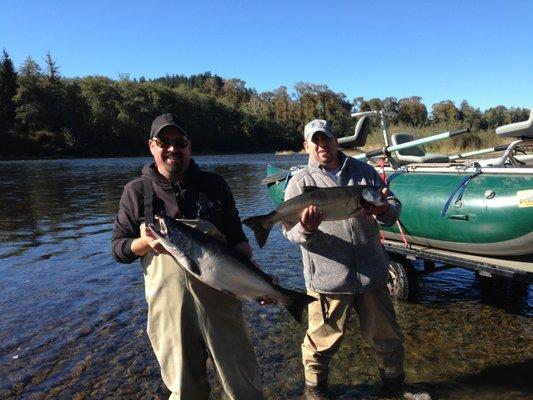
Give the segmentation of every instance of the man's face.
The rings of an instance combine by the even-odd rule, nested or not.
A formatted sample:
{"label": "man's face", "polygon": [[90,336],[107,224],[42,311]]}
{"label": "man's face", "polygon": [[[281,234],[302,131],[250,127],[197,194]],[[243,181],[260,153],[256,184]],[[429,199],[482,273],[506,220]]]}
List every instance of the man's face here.
{"label": "man's face", "polygon": [[338,158],[338,143],[336,137],[329,137],[321,132],[316,132],[311,139],[304,141],[304,148],[313,160],[321,165],[332,168],[337,166]]}
{"label": "man's face", "polygon": [[149,145],[150,151],[154,158],[158,171],[164,176],[168,178],[175,177],[182,177],[188,169],[191,156],[191,143],[183,133],[175,127],[170,126],[163,129],[157,136],[157,138],[149,140]]}

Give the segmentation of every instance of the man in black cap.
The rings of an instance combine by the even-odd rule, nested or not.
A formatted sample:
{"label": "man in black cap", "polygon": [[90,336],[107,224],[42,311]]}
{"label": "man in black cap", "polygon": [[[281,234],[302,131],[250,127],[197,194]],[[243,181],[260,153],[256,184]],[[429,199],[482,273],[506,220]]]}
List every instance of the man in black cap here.
{"label": "man in black cap", "polygon": [[186,273],[155,239],[145,225],[153,221],[155,214],[163,213],[172,218],[196,219],[195,228],[214,235],[251,257],[251,249],[244,234],[232,194],[224,179],[216,174],[202,171],[191,157],[191,140],[182,122],[171,114],[163,114],[153,120],[148,145],[155,162],[143,167],[142,176],[131,181],[124,188],[113,230],[112,251],[115,260],[129,264],[140,257],[144,269],[145,293],[148,304],[148,321],[147,332],[160,366],[163,380],[172,393],[170,399],[209,399],[210,389],[206,374],[206,359],[210,356],[225,393],[231,399],[263,399],[256,358],[243,318],[241,302],[232,296],[212,288]]}

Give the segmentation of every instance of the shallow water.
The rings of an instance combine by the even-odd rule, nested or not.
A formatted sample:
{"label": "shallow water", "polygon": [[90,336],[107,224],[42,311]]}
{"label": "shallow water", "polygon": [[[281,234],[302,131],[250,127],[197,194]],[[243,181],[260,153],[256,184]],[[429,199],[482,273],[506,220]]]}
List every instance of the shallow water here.
{"label": "shallow water", "polygon": [[[110,257],[111,228],[123,185],[137,175],[148,158],[0,162],[0,310],[0,399],[103,398],[167,398],[168,392],[161,382],[158,366],[145,333],[146,315],[141,264],[121,265]],[[527,287],[505,284],[487,290],[470,270],[453,269],[420,276],[421,292],[418,304],[396,302],[398,317],[406,335],[406,376],[415,389],[429,390],[436,399],[524,399],[533,397],[532,372],[533,362],[533,290]],[[260,364],[266,395],[273,399],[295,399],[301,394],[303,372],[300,363],[300,343],[306,327],[295,324],[287,313],[277,308],[246,303],[245,311]],[[273,207],[265,188],[259,185],[268,162],[283,167],[305,162],[305,156],[231,155],[194,157],[203,168],[222,174],[228,180],[242,217],[269,211]],[[333,360],[330,381],[334,392],[343,399],[359,398],[374,387],[376,369],[371,353],[359,336],[357,318],[352,318],[348,334],[337,357]],[[251,239],[256,258],[266,272],[277,274],[284,286],[303,287],[299,249],[283,238],[279,229],[274,229],[264,249],[260,250]],[[220,389],[212,373],[213,398],[219,398]]]}

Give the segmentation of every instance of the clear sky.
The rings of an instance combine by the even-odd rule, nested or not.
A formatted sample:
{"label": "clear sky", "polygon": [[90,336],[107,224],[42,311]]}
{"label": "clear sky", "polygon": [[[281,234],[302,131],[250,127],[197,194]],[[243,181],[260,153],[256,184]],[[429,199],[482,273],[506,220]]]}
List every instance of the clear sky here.
{"label": "clear sky", "polygon": [[442,100],[454,100],[458,106],[463,99],[483,110],[493,106],[533,107],[533,4],[532,0],[361,1],[298,1],[284,0],[212,1],[198,0],[180,1],[94,0],[90,1],[66,0],[2,0],[0,6],[0,48],[5,48],[18,68],[29,55],[42,65],[46,51],[50,51],[60,67],[61,75],[68,77],[94,75],[104,75],[117,80],[120,73],[138,77],[154,78],[168,74],[190,75],[210,71],[225,78],[240,78],[259,92],[273,90],[283,85],[292,93],[294,84],[299,81],[326,85],[335,92],[344,92],[350,101],[356,97],[373,98],[421,96],[427,106]]}

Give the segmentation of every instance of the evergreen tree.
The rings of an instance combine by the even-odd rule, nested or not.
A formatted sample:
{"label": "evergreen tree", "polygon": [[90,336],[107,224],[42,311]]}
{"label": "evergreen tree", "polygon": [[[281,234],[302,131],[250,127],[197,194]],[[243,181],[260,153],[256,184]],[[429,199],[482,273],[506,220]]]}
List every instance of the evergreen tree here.
{"label": "evergreen tree", "polygon": [[14,99],[17,89],[17,75],[11,59],[6,50],[4,48],[3,53],[2,61],[0,65],[0,140],[6,137],[15,120],[15,113],[16,107]]}
{"label": "evergreen tree", "polygon": [[43,83],[44,77],[40,66],[29,56],[22,66],[19,73],[19,85],[15,96],[16,110],[16,120],[23,135],[44,129],[46,126],[46,114],[45,109],[46,97]]}
{"label": "evergreen tree", "polygon": [[43,85],[45,100],[44,106],[45,120],[45,126],[48,131],[58,134],[63,125],[64,117],[63,112],[64,96],[63,83],[62,83],[59,71],[59,67],[51,55],[50,51],[48,51],[45,56],[46,70],[45,78],[43,81]]}

